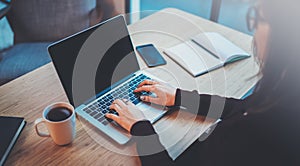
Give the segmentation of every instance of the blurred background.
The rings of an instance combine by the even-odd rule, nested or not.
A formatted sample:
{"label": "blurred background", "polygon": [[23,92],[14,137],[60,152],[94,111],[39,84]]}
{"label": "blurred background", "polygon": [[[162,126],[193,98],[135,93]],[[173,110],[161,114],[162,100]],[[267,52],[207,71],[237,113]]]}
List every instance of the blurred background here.
{"label": "blurred background", "polygon": [[[46,48],[50,43],[82,30],[109,18],[119,14],[152,11],[138,17],[142,18],[156,11],[169,7],[177,8],[194,14],[232,28],[247,34],[252,35],[247,29],[245,19],[248,7],[254,4],[256,0],[62,0],[0,0],[0,85],[4,84],[51,61],[50,60]],[[135,21],[131,19],[129,24]]]}

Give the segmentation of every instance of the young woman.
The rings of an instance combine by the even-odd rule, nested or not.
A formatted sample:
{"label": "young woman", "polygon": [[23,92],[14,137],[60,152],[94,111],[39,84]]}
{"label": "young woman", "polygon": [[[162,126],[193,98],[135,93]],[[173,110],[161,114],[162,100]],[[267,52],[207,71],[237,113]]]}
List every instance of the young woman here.
{"label": "young woman", "polygon": [[[260,0],[259,5],[249,8],[248,27],[251,30],[256,30],[254,39],[255,51],[254,51],[261,66],[260,74],[263,76],[257,86],[253,95],[244,100],[226,99],[224,110],[222,114],[222,121],[218,125],[210,136],[203,142],[196,141],[179,157],[174,162],[170,159],[166,151],[146,156],[141,156],[140,158],[143,165],[300,165],[300,134],[299,130],[300,126],[300,56],[299,33],[300,25],[297,20],[299,19],[300,13],[298,9],[300,2],[295,0]],[[180,105],[186,107],[188,112],[198,108],[198,115],[206,116],[211,98],[225,100],[222,97],[198,94],[197,92],[189,92],[171,87],[151,80],[147,80],[140,84],[135,92],[146,91],[150,91],[155,93],[158,97],[140,96],[143,101],[159,104],[164,104],[168,106]],[[119,116],[108,114],[106,116],[114,120],[127,130],[133,135],[140,136],[155,135],[155,131],[150,122],[144,119],[143,115],[132,103],[118,99],[110,107],[119,113]],[[137,149],[140,154],[147,148],[152,146],[162,147],[157,135],[149,140],[137,139]]]}

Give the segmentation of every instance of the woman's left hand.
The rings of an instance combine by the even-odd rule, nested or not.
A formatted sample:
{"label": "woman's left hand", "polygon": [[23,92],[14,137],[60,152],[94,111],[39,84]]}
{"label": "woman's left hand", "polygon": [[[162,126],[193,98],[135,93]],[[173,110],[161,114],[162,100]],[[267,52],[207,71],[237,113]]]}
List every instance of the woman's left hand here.
{"label": "woman's left hand", "polygon": [[112,109],[116,111],[119,115],[115,115],[110,113],[108,113],[104,116],[113,120],[125,129],[130,132],[132,127],[136,122],[140,121],[145,120],[145,117],[143,113],[131,102],[126,100],[116,99],[112,104],[110,107],[110,109]]}

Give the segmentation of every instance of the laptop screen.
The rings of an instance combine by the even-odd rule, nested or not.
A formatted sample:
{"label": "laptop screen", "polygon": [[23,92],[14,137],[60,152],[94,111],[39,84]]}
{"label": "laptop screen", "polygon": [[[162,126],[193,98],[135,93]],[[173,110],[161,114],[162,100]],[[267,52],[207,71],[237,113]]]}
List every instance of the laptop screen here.
{"label": "laptop screen", "polygon": [[136,58],[131,40],[123,16],[118,16],[99,24],[82,32],[76,34],[61,41],[55,43],[49,46],[48,50],[56,70],[66,93],[71,104],[76,107],[82,104],[88,100],[94,97],[101,92],[110,88],[112,85],[140,69]]}

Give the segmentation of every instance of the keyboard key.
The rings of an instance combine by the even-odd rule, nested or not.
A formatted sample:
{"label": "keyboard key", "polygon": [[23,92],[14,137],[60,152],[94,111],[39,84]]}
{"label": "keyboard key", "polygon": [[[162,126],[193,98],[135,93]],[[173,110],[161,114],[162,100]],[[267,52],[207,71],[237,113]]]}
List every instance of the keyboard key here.
{"label": "keyboard key", "polygon": [[110,123],[106,120],[102,121],[103,126],[104,125],[108,125],[106,124]]}
{"label": "keyboard key", "polygon": [[103,105],[105,102],[101,99],[98,103],[98,105]]}
{"label": "keyboard key", "polygon": [[136,99],[133,101],[131,102],[136,105],[137,104],[142,101],[140,99]]}
{"label": "keyboard key", "polygon": [[112,110],[108,111],[112,114],[114,114],[118,116],[119,114],[114,110]]}
{"label": "keyboard key", "polygon": [[119,94],[119,98],[123,98],[124,96],[124,94]]}
{"label": "keyboard key", "polygon": [[105,119],[109,122],[110,122],[114,121],[108,118]]}
{"label": "keyboard key", "polygon": [[91,112],[90,114],[92,117],[98,113],[95,111]]}
{"label": "keyboard key", "polygon": [[102,110],[102,113],[105,114],[110,111],[106,110]]}
{"label": "keyboard key", "polygon": [[99,118],[98,121],[101,122],[106,119],[105,116],[103,116]]}
{"label": "keyboard key", "polygon": [[136,100],[138,98],[133,97],[130,97],[129,101],[130,100],[132,102]]}
{"label": "keyboard key", "polygon": [[93,117],[96,119],[100,118],[100,117],[104,115],[100,112],[101,113],[99,113],[95,116]]}
{"label": "keyboard key", "polygon": [[92,112],[89,108],[86,108],[82,110],[87,113],[88,113],[88,114]]}

